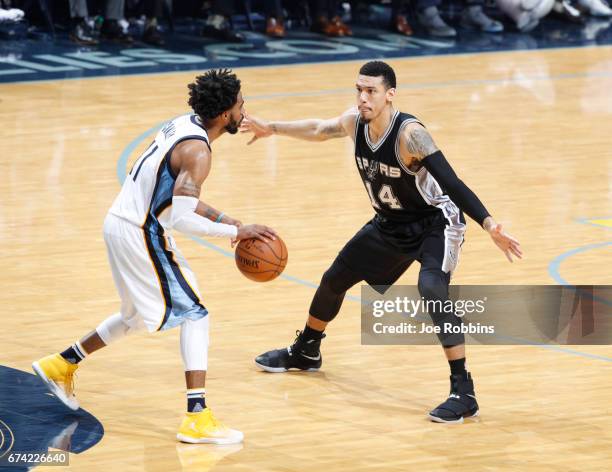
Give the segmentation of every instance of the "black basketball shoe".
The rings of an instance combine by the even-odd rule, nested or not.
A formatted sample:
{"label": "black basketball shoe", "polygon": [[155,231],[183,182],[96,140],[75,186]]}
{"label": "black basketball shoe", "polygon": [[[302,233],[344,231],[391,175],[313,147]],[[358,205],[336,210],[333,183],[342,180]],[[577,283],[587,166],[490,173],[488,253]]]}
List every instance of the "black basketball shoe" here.
{"label": "black basketball shoe", "polygon": [[441,404],[429,413],[429,417],[432,421],[440,423],[463,423],[464,418],[474,417],[478,415],[479,409],[475,395],[473,383],[470,372],[467,376],[461,375],[450,375],[451,387],[450,394],[446,401]]}
{"label": "black basketball shoe", "polygon": [[[264,371],[276,373],[286,372],[291,369],[295,369],[307,371],[318,371],[322,364],[322,358],[320,350],[321,339],[316,340],[315,339],[305,340],[301,331],[298,330],[293,344],[287,348],[272,350],[258,356],[255,360],[255,364]],[[322,334],[321,340],[326,335]]]}

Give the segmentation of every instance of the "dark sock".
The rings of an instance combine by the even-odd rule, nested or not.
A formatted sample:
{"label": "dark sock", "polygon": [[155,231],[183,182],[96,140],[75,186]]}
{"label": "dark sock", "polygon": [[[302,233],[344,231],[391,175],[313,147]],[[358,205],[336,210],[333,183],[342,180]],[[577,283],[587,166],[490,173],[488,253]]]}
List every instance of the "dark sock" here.
{"label": "dark sock", "polygon": [[202,411],[206,408],[205,397],[205,389],[187,389],[187,412],[198,412]]}
{"label": "dark sock", "polygon": [[466,360],[465,356],[464,358],[454,360],[450,360],[448,361],[451,371],[451,375],[458,375],[467,376],[467,372],[465,366]]}
{"label": "dark sock", "polygon": [[78,347],[76,343],[67,349],[59,354],[67,361],[73,364],[77,364],[85,358],[86,354]]}
{"label": "dark sock", "polygon": [[319,341],[321,340],[323,336],[323,332],[322,331],[318,331],[310,327],[306,324],[301,336],[304,341],[308,341],[312,340]]}

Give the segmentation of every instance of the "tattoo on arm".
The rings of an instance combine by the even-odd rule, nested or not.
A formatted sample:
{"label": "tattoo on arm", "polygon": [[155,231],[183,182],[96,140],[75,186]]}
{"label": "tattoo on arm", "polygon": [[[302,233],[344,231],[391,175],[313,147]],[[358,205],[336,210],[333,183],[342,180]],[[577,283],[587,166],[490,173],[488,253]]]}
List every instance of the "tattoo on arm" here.
{"label": "tattoo on arm", "polygon": [[346,132],[341,123],[339,122],[335,122],[323,125],[318,133],[326,139],[343,137],[346,136]]}
{"label": "tattoo on arm", "polygon": [[180,187],[180,194],[184,196],[188,196],[192,197],[199,198],[201,189],[200,188],[200,187],[190,182],[184,182]]}
{"label": "tattoo on arm", "polygon": [[199,201],[195,212],[199,215],[208,219],[215,223],[221,213],[221,212],[217,210],[209,205],[201,201]]}
{"label": "tattoo on arm", "polygon": [[420,160],[429,155],[437,151],[438,149],[428,131],[424,128],[420,126],[416,126],[409,130],[407,138],[407,149],[411,156],[413,156]]}
{"label": "tattoo on arm", "polygon": [[203,216],[213,221],[217,219],[220,213],[218,212],[213,208],[208,206],[205,210],[204,214]]}
{"label": "tattoo on arm", "polygon": [[273,123],[273,124],[270,125],[270,129],[271,127],[272,132],[276,134],[278,131],[278,129],[277,125]]}

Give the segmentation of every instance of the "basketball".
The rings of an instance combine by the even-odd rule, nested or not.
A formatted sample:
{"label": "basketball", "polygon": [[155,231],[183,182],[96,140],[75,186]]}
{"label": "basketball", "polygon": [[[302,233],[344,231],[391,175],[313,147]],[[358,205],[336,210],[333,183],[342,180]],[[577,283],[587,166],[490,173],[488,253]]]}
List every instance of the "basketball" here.
{"label": "basketball", "polygon": [[287,263],[288,257],[288,253],[285,243],[277,236],[275,240],[271,240],[267,242],[254,238],[241,240],[237,246],[235,252],[235,261],[238,268],[245,277],[257,282],[265,282],[273,280],[282,273]]}

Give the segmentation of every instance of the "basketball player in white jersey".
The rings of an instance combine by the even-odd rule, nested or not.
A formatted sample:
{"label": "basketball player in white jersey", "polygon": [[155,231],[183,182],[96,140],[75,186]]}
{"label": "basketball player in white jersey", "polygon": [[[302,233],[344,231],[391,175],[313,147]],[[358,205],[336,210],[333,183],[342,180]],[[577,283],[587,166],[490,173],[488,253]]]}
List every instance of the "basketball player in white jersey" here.
{"label": "basketball player in white jersey", "polygon": [[[306,325],[291,346],[266,352],[256,358],[256,365],[267,372],[285,372],[291,369],[318,370],[322,364],[320,348],[326,326],[338,314],[347,289],[364,280],[376,289],[391,286],[416,260],[421,265],[417,287],[423,299],[446,301],[452,272],[456,268],[466,225],[463,212],[476,221],[490,236],[493,242],[512,263],[512,256],[521,257],[522,253],[518,241],[503,231],[501,225],[496,223],[479,199],[457,176],[421,122],[414,116],[394,109],[392,102],[396,89],[396,75],[389,65],[380,61],[371,61],[361,67],[356,83],[357,107],[329,120],[314,119],[284,122],[271,122],[247,116],[243,122],[243,131],[254,133],[252,141],[275,134],[313,141],[321,141],[332,138],[351,137],[355,145],[354,159],[375,213],[374,217],[346,244],[324,275],[312,301]],[[432,421],[444,423],[462,423],[464,418],[479,414],[471,375],[466,369],[464,335],[449,335],[442,332],[438,336],[449,363],[451,388],[449,397],[428,414]],[[452,313],[431,311],[430,315],[437,326],[461,325],[461,319]]]}
{"label": "basketball player in white jersey", "polygon": [[180,326],[180,347],[185,369],[187,392],[187,411],[176,437],[182,442],[225,444],[242,442],[243,433],[226,427],[215,419],[205,402],[205,384],[209,330],[208,312],[202,303],[195,276],[179,251],[170,233],[172,229],[191,236],[228,238],[233,243],[245,238],[275,239],[275,231],[265,226],[243,224],[199,200],[202,185],[211,169],[212,161],[211,144],[224,133],[236,134],[243,115],[244,102],[240,90],[240,82],[230,70],[211,70],[189,85],[190,94],[189,103],[194,112],[168,122],[134,164],[104,222],[104,237],[114,280],[121,298],[121,311],[106,319],[95,329],[64,351],[43,358],[33,363],[33,369],[56,397],[72,410],[77,410],[79,406],[74,393],[73,376],[80,361],[90,354],[141,328],[152,332]]}

